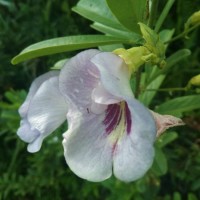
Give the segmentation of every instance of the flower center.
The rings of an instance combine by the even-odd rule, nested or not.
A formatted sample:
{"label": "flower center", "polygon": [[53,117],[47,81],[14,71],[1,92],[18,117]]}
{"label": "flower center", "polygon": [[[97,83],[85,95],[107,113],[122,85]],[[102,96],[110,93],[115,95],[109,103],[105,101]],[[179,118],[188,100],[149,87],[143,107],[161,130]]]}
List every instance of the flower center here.
{"label": "flower center", "polygon": [[105,130],[107,135],[109,135],[109,136],[113,142],[119,140],[125,133],[130,134],[131,130],[132,121],[131,116],[131,114],[127,104],[125,101],[115,104],[112,104],[108,105],[103,123],[105,126]]}

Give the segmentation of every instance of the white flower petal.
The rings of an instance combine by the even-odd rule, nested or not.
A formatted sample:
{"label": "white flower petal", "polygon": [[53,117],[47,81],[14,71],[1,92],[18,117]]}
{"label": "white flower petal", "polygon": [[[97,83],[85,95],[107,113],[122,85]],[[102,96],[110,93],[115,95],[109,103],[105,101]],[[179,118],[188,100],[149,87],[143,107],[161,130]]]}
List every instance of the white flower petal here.
{"label": "white flower petal", "polygon": [[40,136],[36,138],[33,142],[28,144],[27,148],[28,152],[33,153],[34,153],[40,150],[40,149],[42,145],[43,139],[44,139],[41,134]]}
{"label": "white flower petal", "polygon": [[61,94],[59,90],[58,81],[58,77],[51,77],[43,83],[37,91],[32,100],[29,107],[28,114],[28,120],[31,126],[38,130],[43,136],[47,136],[62,124],[66,118],[67,110],[67,104],[64,98]]}
{"label": "white flower petal", "polygon": [[27,149],[30,153],[34,153],[40,150],[42,144],[43,138],[43,137],[39,131],[34,128],[31,128],[29,122],[25,119],[26,120],[21,120],[20,127],[17,132],[17,134],[20,138],[22,140],[28,143],[29,143]]}
{"label": "white flower petal", "polygon": [[92,113],[96,114],[100,114],[104,112],[106,110],[107,106],[108,105],[96,103],[93,101],[91,106],[90,109],[88,108],[88,114],[90,111],[91,110]]}
{"label": "white flower petal", "polygon": [[154,154],[153,144],[155,140],[156,136],[156,126],[153,118],[150,112],[140,103],[136,100],[128,100],[127,98],[127,102],[131,115],[131,129],[129,134],[125,134],[117,143],[114,154],[113,168],[115,176],[119,179],[123,181],[128,182],[133,181],[143,176],[151,166],[153,162]]}
{"label": "white flower petal", "polygon": [[89,61],[95,55],[99,53],[99,51],[97,50],[87,50],[78,54],[69,60],[62,69],[60,74],[59,81],[60,90],[70,104],[71,108],[71,104],[79,110],[79,111],[87,113],[87,108],[91,108],[90,107],[92,101],[91,96],[92,90],[96,87],[97,87],[99,80],[99,72],[95,65]]}
{"label": "white flower petal", "polygon": [[42,83],[51,77],[58,76],[59,74],[59,72],[57,71],[52,71],[48,72],[36,78],[31,85],[30,89],[25,101],[24,102],[20,107],[19,109],[19,113],[21,117],[25,117],[27,113],[30,102],[32,98],[35,94]]}
{"label": "white flower petal", "polygon": [[22,140],[28,143],[30,143],[34,141],[40,134],[39,131],[38,131],[35,129],[31,130],[30,123],[26,120],[28,119],[23,119],[22,121],[21,119],[19,130],[18,128],[17,134],[20,138]]}
{"label": "white flower petal", "polygon": [[17,133],[21,139],[30,144],[28,146],[28,152],[35,152],[40,150],[41,145],[44,138],[50,134],[57,128],[66,120],[67,108],[67,103],[62,95],[59,90],[58,81],[58,76],[53,75],[49,78],[42,83],[41,83],[39,87],[32,97],[28,102],[28,109],[26,113],[25,117],[22,118],[19,129],[18,129]]}
{"label": "white flower petal", "polygon": [[107,104],[105,105],[117,103],[123,100],[124,99],[114,96],[105,89],[102,85],[103,84],[99,84],[97,87],[97,88],[94,89],[92,93],[92,100],[97,103],[100,104]]}
{"label": "white flower petal", "polygon": [[81,114],[79,117],[73,115],[77,114],[73,113],[68,113],[69,124],[70,126],[68,131],[64,134],[64,138],[65,138],[63,142],[65,159],[67,163],[73,172],[80,177],[87,180],[95,182],[104,180],[110,177],[112,173],[112,146],[107,140],[105,136],[105,132],[104,127],[102,123],[104,116],[103,114],[101,115],[88,114],[88,118],[83,118]]}
{"label": "white flower petal", "polygon": [[123,59],[116,55],[112,53],[108,52],[102,52],[92,57],[91,62],[95,64],[98,68],[100,72],[101,76],[101,80],[104,87],[108,92],[115,96],[120,98],[129,97],[133,97],[133,95],[130,86],[129,79],[129,75],[128,68]]}

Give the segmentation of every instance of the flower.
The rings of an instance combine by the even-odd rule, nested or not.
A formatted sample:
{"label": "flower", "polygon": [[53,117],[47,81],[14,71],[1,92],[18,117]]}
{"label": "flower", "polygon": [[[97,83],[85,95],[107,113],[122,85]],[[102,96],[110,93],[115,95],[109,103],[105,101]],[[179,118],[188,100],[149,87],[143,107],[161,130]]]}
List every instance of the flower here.
{"label": "flower", "polygon": [[20,126],[17,132],[18,136],[24,141],[28,143],[28,152],[34,152],[39,151],[41,147],[43,139],[51,133],[66,120],[67,106],[66,102],[59,90],[58,83],[58,78],[59,72],[49,72],[37,78],[32,84],[30,88],[29,92],[25,101],[21,106],[19,110],[19,113],[22,119],[21,118]]}
{"label": "flower", "polygon": [[28,95],[25,101],[19,110],[20,115],[22,119],[17,133],[21,139],[28,143],[28,152],[37,152],[41,147],[43,139],[51,133],[67,119],[68,121],[68,129],[63,135],[64,156],[68,165],[72,171],[80,177],[95,182],[104,180],[110,177],[113,173],[119,179],[126,182],[137,180],[145,174],[152,165],[154,156],[154,150],[153,145],[157,135],[164,131],[169,127],[176,125],[181,125],[181,120],[171,116],[162,116],[148,109],[135,98],[132,92],[129,81],[130,75],[129,67],[120,56],[109,52],[101,52],[97,50],[87,50],[80,53],[66,62],[60,72],[49,72],[37,78],[32,84]]}
{"label": "flower", "polygon": [[128,68],[124,61],[118,56],[112,53],[106,52],[101,52],[97,50],[89,50],[80,53],[67,62],[61,71],[59,79],[61,92],[68,102],[69,108],[67,116],[69,128],[67,132],[63,134],[64,138],[63,142],[65,159],[72,171],[80,177],[92,181],[102,181],[110,177],[113,171],[114,175],[119,179],[127,182],[135,180],[141,177],[145,174],[152,164],[154,156],[154,150],[153,146],[156,136],[156,125],[153,117],[149,110],[138,101],[134,97],[129,84],[129,75]]}

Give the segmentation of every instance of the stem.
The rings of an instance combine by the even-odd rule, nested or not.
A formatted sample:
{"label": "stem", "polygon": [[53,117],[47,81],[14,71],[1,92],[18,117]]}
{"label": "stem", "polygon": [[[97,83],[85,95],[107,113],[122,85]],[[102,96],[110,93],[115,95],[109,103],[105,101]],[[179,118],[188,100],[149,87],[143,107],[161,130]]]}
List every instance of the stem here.
{"label": "stem", "polygon": [[144,91],[154,91],[163,92],[167,92],[180,91],[185,91],[189,90],[185,87],[183,88],[167,88],[153,89],[148,89]]}
{"label": "stem", "polygon": [[12,155],[12,159],[9,166],[7,171],[8,175],[9,177],[11,173],[12,173],[13,167],[14,166],[18,155],[20,150],[20,140],[17,140],[16,149],[14,152],[13,157]]}
{"label": "stem", "polygon": [[169,12],[169,11],[174,3],[176,1],[174,0],[168,0],[159,18],[157,21],[155,28],[155,31],[158,32],[162,25]]}
{"label": "stem", "polygon": [[154,25],[154,22],[156,17],[158,5],[158,0],[152,0],[152,3],[150,13],[148,24],[148,25],[151,29]]}
{"label": "stem", "polygon": [[188,29],[184,31],[180,34],[169,40],[165,42],[165,44],[170,43],[173,41],[177,40],[182,37],[183,37],[193,30],[197,28],[200,24],[200,23],[197,24]]}
{"label": "stem", "polygon": [[143,67],[140,67],[136,73],[136,79],[135,94],[136,99],[139,95],[140,93],[140,87],[141,75]]}

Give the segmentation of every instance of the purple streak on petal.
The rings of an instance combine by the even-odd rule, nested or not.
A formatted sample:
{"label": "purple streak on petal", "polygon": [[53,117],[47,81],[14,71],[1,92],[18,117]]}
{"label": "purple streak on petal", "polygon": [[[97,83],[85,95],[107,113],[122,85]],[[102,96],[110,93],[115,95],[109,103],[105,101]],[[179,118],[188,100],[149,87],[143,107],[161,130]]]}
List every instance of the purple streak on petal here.
{"label": "purple streak on petal", "polygon": [[106,134],[109,135],[119,124],[121,120],[122,116],[123,113],[125,118],[124,124],[126,127],[126,131],[128,135],[129,135],[131,131],[131,127],[132,123],[131,115],[130,111],[126,102],[125,103],[124,109],[121,105],[122,104],[112,104],[108,105],[107,110],[106,108],[105,118],[103,122],[106,128]]}
{"label": "purple streak on petal", "polygon": [[126,102],[125,103],[125,116],[126,130],[128,135],[129,135],[131,131],[131,127],[132,123],[131,115],[130,111]]}
{"label": "purple streak on petal", "polygon": [[113,144],[112,149],[112,155],[114,156],[116,154],[117,148],[117,144],[118,140],[115,140],[117,141]]}
{"label": "purple streak on petal", "polygon": [[119,123],[121,119],[121,115],[122,115],[120,104],[110,104],[112,105],[108,105],[108,107],[106,111],[106,115],[104,120],[103,122],[106,126],[106,133],[109,135],[116,127]]}
{"label": "purple streak on petal", "polygon": [[113,118],[111,122],[106,129],[108,135],[109,134],[118,126],[118,125],[121,119],[122,114],[121,110],[118,110],[114,117]]}
{"label": "purple streak on petal", "polygon": [[113,117],[117,111],[119,108],[120,110],[120,106],[117,104],[112,104],[108,105],[108,106],[106,110],[106,116],[103,122],[105,125],[108,125]]}

